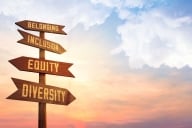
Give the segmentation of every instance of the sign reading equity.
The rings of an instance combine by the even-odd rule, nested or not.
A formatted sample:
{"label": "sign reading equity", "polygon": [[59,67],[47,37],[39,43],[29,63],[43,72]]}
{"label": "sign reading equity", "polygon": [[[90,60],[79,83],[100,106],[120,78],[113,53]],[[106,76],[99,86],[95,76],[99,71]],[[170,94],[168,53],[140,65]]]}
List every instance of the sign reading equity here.
{"label": "sign reading equity", "polygon": [[25,21],[16,22],[15,24],[23,28],[24,29],[28,30],[39,31],[51,33],[61,34],[66,35],[66,33],[62,30],[65,26],[53,24],[38,22],[34,21],[24,20]]}
{"label": "sign reading equity", "polygon": [[27,57],[25,57],[24,56],[14,59],[8,61],[15,66],[17,68],[22,71],[27,71],[41,73],[45,73],[55,75],[65,76],[70,77],[74,77],[74,76],[68,69],[68,68],[73,65],[70,63],[59,62],[55,61],[40,59],[33,58]]}
{"label": "sign reading equity", "polygon": [[31,46],[38,48],[39,48],[53,52],[60,54],[64,52],[65,52],[65,50],[60,44],[44,39],[43,39],[39,37],[28,33],[20,30],[18,30],[19,32],[23,37],[23,39],[19,40],[18,43],[20,43]]}
{"label": "sign reading equity", "polygon": [[67,89],[59,88],[60,87],[55,87],[47,85],[42,85],[38,83],[32,82],[27,81],[14,78],[12,78],[13,81],[18,89],[18,90],[8,97],[6,98],[9,99],[21,100],[35,102],[49,103],[54,104],[67,105],[72,102],[75,98]]}

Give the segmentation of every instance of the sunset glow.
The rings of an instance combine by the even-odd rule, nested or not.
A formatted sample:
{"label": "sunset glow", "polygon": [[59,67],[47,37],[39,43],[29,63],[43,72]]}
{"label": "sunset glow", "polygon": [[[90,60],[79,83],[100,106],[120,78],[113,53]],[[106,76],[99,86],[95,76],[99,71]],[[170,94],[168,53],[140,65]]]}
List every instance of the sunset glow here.
{"label": "sunset glow", "polygon": [[[1,60],[0,69],[0,100],[0,128],[34,128],[38,127],[38,102],[5,99],[18,89],[10,78],[15,78],[27,81],[38,82],[39,78],[38,73],[32,72],[20,71],[8,61],[22,56],[29,57],[27,68],[31,70],[50,72],[54,72],[55,75],[46,75],[46,85],[50,85],[43,90],[46,94],[44,100],[53,100],[53,93],[49,86],[58,87],[54,94],[65,96],[65,90],[61,92],[61,88],[67,89],[76,99],[68,105],[47,104],[47,128],[192,128],[192,85],[192,40],[191,36],[192,30],[192,1],[188,0],[184,1],[180,0],[92,0],[85,1],[47,0],[41,1],[27,0],[17,0],[13,1],[5,0],[1,0],[0,3],[0,56]],[[59,27],[52,24],[54,24],[66,26],[62,29],[68,34],[45,33],[45,41],[38,38],[39,32],[35,31],[25,30],[14,23],[23,20],[51,23],[43,27],[31,22],[31,28],[43,30],[47,28],[51,31],[61,31]],[[58,76],[60,68],[58,62],[70,63],[66,69],[69,70],[70,77]],[[22,39],[23,35],[18,32],[18,29],[31,34],[26,40],[36,43],[30,46],[16,42]],[[49,50],[45,52],[47,61],[31,59],[39,57],[39,51],[37,47],[43,47]],[[38,99],[43,99],[41,94],[42,88],[40,89]],[[64,49],[56,44],[50,48],[53,42],[60,44]],[[28,89],[24,95],[32,95]],[[66,99],[58,98],[55,102],[63,101]],[[41,46],[38,42],[47,43]]]}

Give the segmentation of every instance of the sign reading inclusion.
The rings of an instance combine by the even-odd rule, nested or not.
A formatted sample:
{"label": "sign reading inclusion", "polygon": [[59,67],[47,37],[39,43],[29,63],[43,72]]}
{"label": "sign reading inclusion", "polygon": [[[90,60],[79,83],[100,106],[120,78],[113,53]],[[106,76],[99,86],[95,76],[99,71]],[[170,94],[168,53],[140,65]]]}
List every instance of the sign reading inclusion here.
{"label": "sign reading inclusion", "polygon": [[18,30],[19,32],[23,37],[23,39],[19,40],[18,43],[19,43],[31,46],[38,48],[39,48],[53,52],[60,54],[66,51],[65,50],[65,49],[59,44],[49,40],[40,38],[41,37],[36,36],[20,30]]}

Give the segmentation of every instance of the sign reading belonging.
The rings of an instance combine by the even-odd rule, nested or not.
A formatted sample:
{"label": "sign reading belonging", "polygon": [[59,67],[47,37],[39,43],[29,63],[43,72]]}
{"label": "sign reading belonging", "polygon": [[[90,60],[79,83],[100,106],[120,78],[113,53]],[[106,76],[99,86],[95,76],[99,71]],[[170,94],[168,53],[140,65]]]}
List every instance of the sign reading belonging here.
{"label": "sign reading belonging", "polygon": [[23,28],[23,29],[35,31],[39,31],[51,33],[61,34],[66,35],[66,33],[62,30],[65,26],[53,24],[46,23],[33,21],[25,20],[24,21],[20,21],[15,23],[17,25]]}

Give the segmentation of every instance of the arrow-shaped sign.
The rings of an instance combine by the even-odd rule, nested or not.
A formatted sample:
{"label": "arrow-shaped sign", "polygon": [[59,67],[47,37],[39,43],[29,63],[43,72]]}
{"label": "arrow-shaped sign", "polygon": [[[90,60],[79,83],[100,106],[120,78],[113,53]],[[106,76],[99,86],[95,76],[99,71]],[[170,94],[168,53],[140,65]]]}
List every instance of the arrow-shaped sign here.
{"label": "arrow-shaped sign", "polygon": [[46,39],[43,39],[39,37],[28,33],[20,30],[18,30],[19,32],[23,37],[23,39],[19,40],[18,43],[20,43],[31,46],[38,48],[39,48],[53,52],[60,54],[66,51],[65,50],[60,44],[59,44]]}
{"label": "arrow-shaped sign", "polygon": [[70,63],[60,62],[48,60],[33,58],[27,57],[21,56],[23,57],[19,57],[15,59],[10,60],[8,61],[12,64],[18,69],[22,71],[26,71],[33,72],[49,74],[62,76],[73,77],[75,76],[68,70],[68,68],[73,65]]}
{"label": "arrow-shaped sign", "polygon": [[19,100],[35,102],[47,103],[54,104],[67,105],[69,104],[76,99],[67,89],[59,88],[60,87],[55,87],[48,85],[42,85],[38,83],[22,80],[14,78],[12,78],[13,81],[18,89],[17,91],[16,91],[11,95],[6,98],[8,99]]}
{"label": "arrow-shaped sign", "polygon": [[24,21],[20,21],[15,23],[17,25],[26,30],[39,31],[51,33],[53,33],[67,35],[63,30],[62,30],[65,26],[53,24],[46,23],[33,21],[25,20]]}

